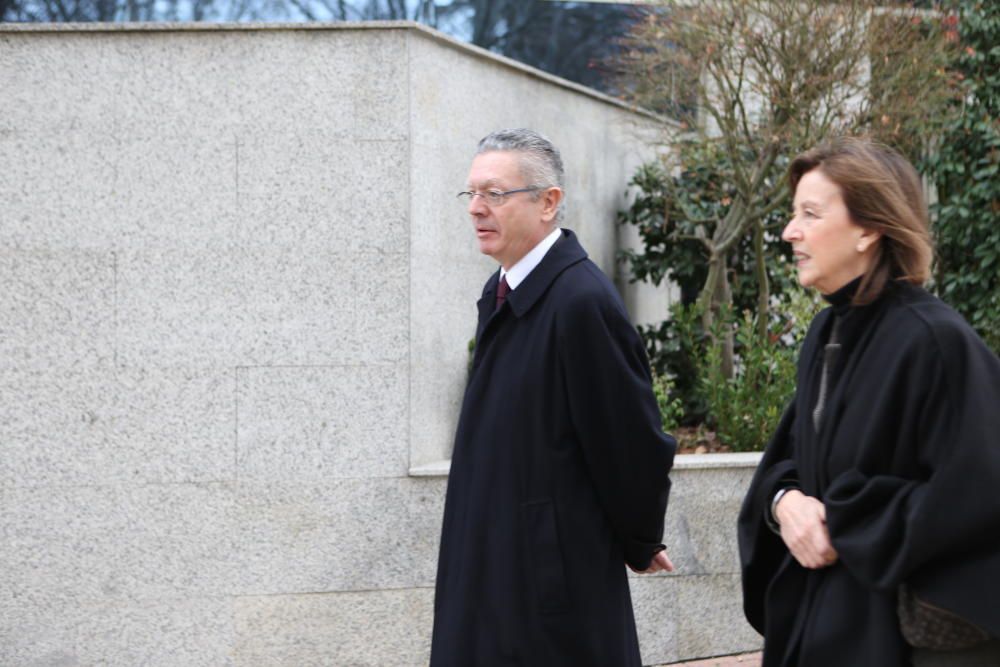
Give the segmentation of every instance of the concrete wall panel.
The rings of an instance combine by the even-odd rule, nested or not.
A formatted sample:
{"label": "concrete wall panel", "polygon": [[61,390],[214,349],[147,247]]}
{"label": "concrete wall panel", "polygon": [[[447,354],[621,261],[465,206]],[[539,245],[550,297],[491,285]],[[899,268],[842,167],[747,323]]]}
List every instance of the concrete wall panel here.
{"label": "concrete wall panel", "polygon": [[404,366],[399,363],[381,366],[265,367],[239,369],[238,395],[238,473],[241,480],[320,482],[344,478],[402,477],[407,474],[409,455],[406,433],[408,385]]}
{"label": "concrete wall panel", "polygon": [[230,647],[235,643],[232,602],[224,598],[191,597],[182,600],[156,601],[80,601],[63,602],[47,607],[15,603],[6,606],[4,642],[0,643],[0,664],[22,667],[79,667],[97,665],[104,667],[134,667],[138,665],[156,665],[160,667],[228,667],[234,664]]}
{"label": "concrete wall panel", "polygon": [[113,233],[102,240],[106,247],[141,249],[164,243],[180,243],[196,247],[209,243],[221,243],[235,236],[238,221],[234,214],[234,193],[237,181],[237,140],[229,133],[184,132],[165,127],[163,132],[119,135],[116,139],[116,151],[111,161],[115,174],[109,213],[114,226]]}
{"label": "concrete wall panel", "polygon": [[401,253],[408,251],[407,234],[408,144],[401,141],[361,141],[338,139],[328,131],[307,131],[293,133],[283,132],[239,139],[238,225],[237,238],[248,244],[281,244],[314,247],[330,253],[365,252]]}
{"label": "concrete wall panel", "polygon": [[110,40],[96,40],[89,34],[56,32],[32,34],[28,46],[22,34],[14,33],[0,34],[0,45],[4,66],[0,68],[0,89],[5,91],[3,102],[4,113],[0,119],[1,134],[41,129],[46,133],[79,133],[111,135],[115,133],[119,100],[116,94],[116,80],[124,64],[114,56],[114,43]]}
{"label": "concrete wall panel", "polygon": [[116,233],[114,214],[117,161],[117,141],[112,134],[101,131],[86,133],[32,128],[0,131],[0,163],[7,168],[0,169],[0,239],[5,247],[27,250],[86,249],[107,250]]}
{"label": "concrete wall panel", "polygon": [[30,371],[0,373],[0,434],[5,452],[0,461],[0,486],[33,487],[132,483],[195,483],[231,480],[235,476],[236,446],[235,372],[231,370],[199,369],[116,369],[108,372]]}
{"label": "concrete wall panel", "polygon": [[56,602],[186,599],[190,597],[224,595],[234,587],[238,573],[234,523],[234,495],[231,486],[216,484],[175,484],[171,485],[45,487],[3,489],[4,524],[8,537],[0,547],[0,562],[5,575],[0,582],[0,599],[49,605]]}
{"label": "concrete wall panel", "polygon": [[[429,654],[433,590],[427,588],[356,593],[344,593],[240,598],[236,608],[236,630],[238,636],[234,664],[240,667],[327,667],[331,665],[346,667],[417,667],[426,665]],[[384,656],[395,656],[388,662]]]}
{"label": "concrete wall panel", "polygon": [[114,256],[111,252],[27,250],[9,251],[0,254],[0,326],[0,369],[28,371],[59,367],[78,369],[108,368],[114,361]]}
{"label": "concrete wall panel", "polygon": [[219,367],[270,365],[315,365],[394,361],[406,358],[406,302],[409,290],[404,257],[369,254],[345,255],[328,248],[293,246],[240,246],[230,243],[200,246],[168,244],[123,251],[117,262],[118,362],[124,365]]}
{"label": "concrete wall panel", "polygon": [[[444,481],[360,478],[322,483],[239,484],[236,521],[238,533],[236,544],[240,570],[238,587],[233,591],[241,595],[278,595],[284,593],[318,593],[334,591],[366,591],[433,586],[443,503]],[[391,661],[393,655],[373,646],[373,653]]]}

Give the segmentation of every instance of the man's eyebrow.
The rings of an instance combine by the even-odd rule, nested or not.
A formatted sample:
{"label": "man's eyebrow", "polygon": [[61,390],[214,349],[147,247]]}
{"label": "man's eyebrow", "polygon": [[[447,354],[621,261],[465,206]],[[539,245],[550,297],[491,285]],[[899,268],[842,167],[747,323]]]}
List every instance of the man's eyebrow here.
{"label": "man's eyebrow", "polygon": [[[494,186],[498,186],[500,182],[498,178],[491,178],[486,180],[479,183],[480,186],[485,187]],[[475,185],[469,181],[466,185],[471,189],[474,189]]]}

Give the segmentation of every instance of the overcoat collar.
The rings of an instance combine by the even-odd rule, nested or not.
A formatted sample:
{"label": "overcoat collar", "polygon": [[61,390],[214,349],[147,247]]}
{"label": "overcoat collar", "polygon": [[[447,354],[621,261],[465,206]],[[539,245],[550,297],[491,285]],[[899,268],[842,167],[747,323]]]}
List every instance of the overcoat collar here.
{"label": "overcoat collar", "polygon": [[[579,243],[573,231],[563,228],[561,237],[550,249],[542,260],[531,272],[517,288],[509,293],[506,300],[515,316],[520,318],[530,310],[544,294],[557,277],[567,268],[587,258],[587,254]],[[498,270],[490,279],[478,304],[481,320],[485,320],[492,312],[495,306],[495,297],[500,271]]]}

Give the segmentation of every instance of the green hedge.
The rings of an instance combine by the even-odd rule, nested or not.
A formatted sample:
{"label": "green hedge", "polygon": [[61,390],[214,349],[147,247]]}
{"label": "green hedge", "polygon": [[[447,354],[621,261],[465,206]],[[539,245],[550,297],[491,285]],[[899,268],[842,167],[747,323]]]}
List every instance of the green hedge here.
{"label": "green hedge", "polygon": [[938,200],[932,208],[933,231],[936,244],[935,288],[939,295],[966,317],[993,350],[1000,353],[1000,119],[1000,2],[956,2],[951,5],[955,13],[950,19],[961,47],[954,68],[964,87],[964,100],[934,150],[924,161],[923,169],[936,188]]}

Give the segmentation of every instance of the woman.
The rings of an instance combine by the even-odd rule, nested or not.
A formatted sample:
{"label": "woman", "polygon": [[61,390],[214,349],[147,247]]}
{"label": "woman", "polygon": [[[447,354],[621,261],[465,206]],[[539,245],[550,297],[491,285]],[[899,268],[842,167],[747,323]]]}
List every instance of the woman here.
{"label": "woman", "polygon": [[831,305],[814,318],[800,353],[796,393],[758,467],[739,517],[739,536],[745,612],[750,623],[764,635],[764,667],[890,667],[906,665],[1000,665],[1000,498],[1000,362],[956,312],[921,288],[933,258],[919,176],[899,154],[864,140],[843,139],[797,156],[788,172],[795,210],[781,237],[792,245],[800,284],[819,290]]}

